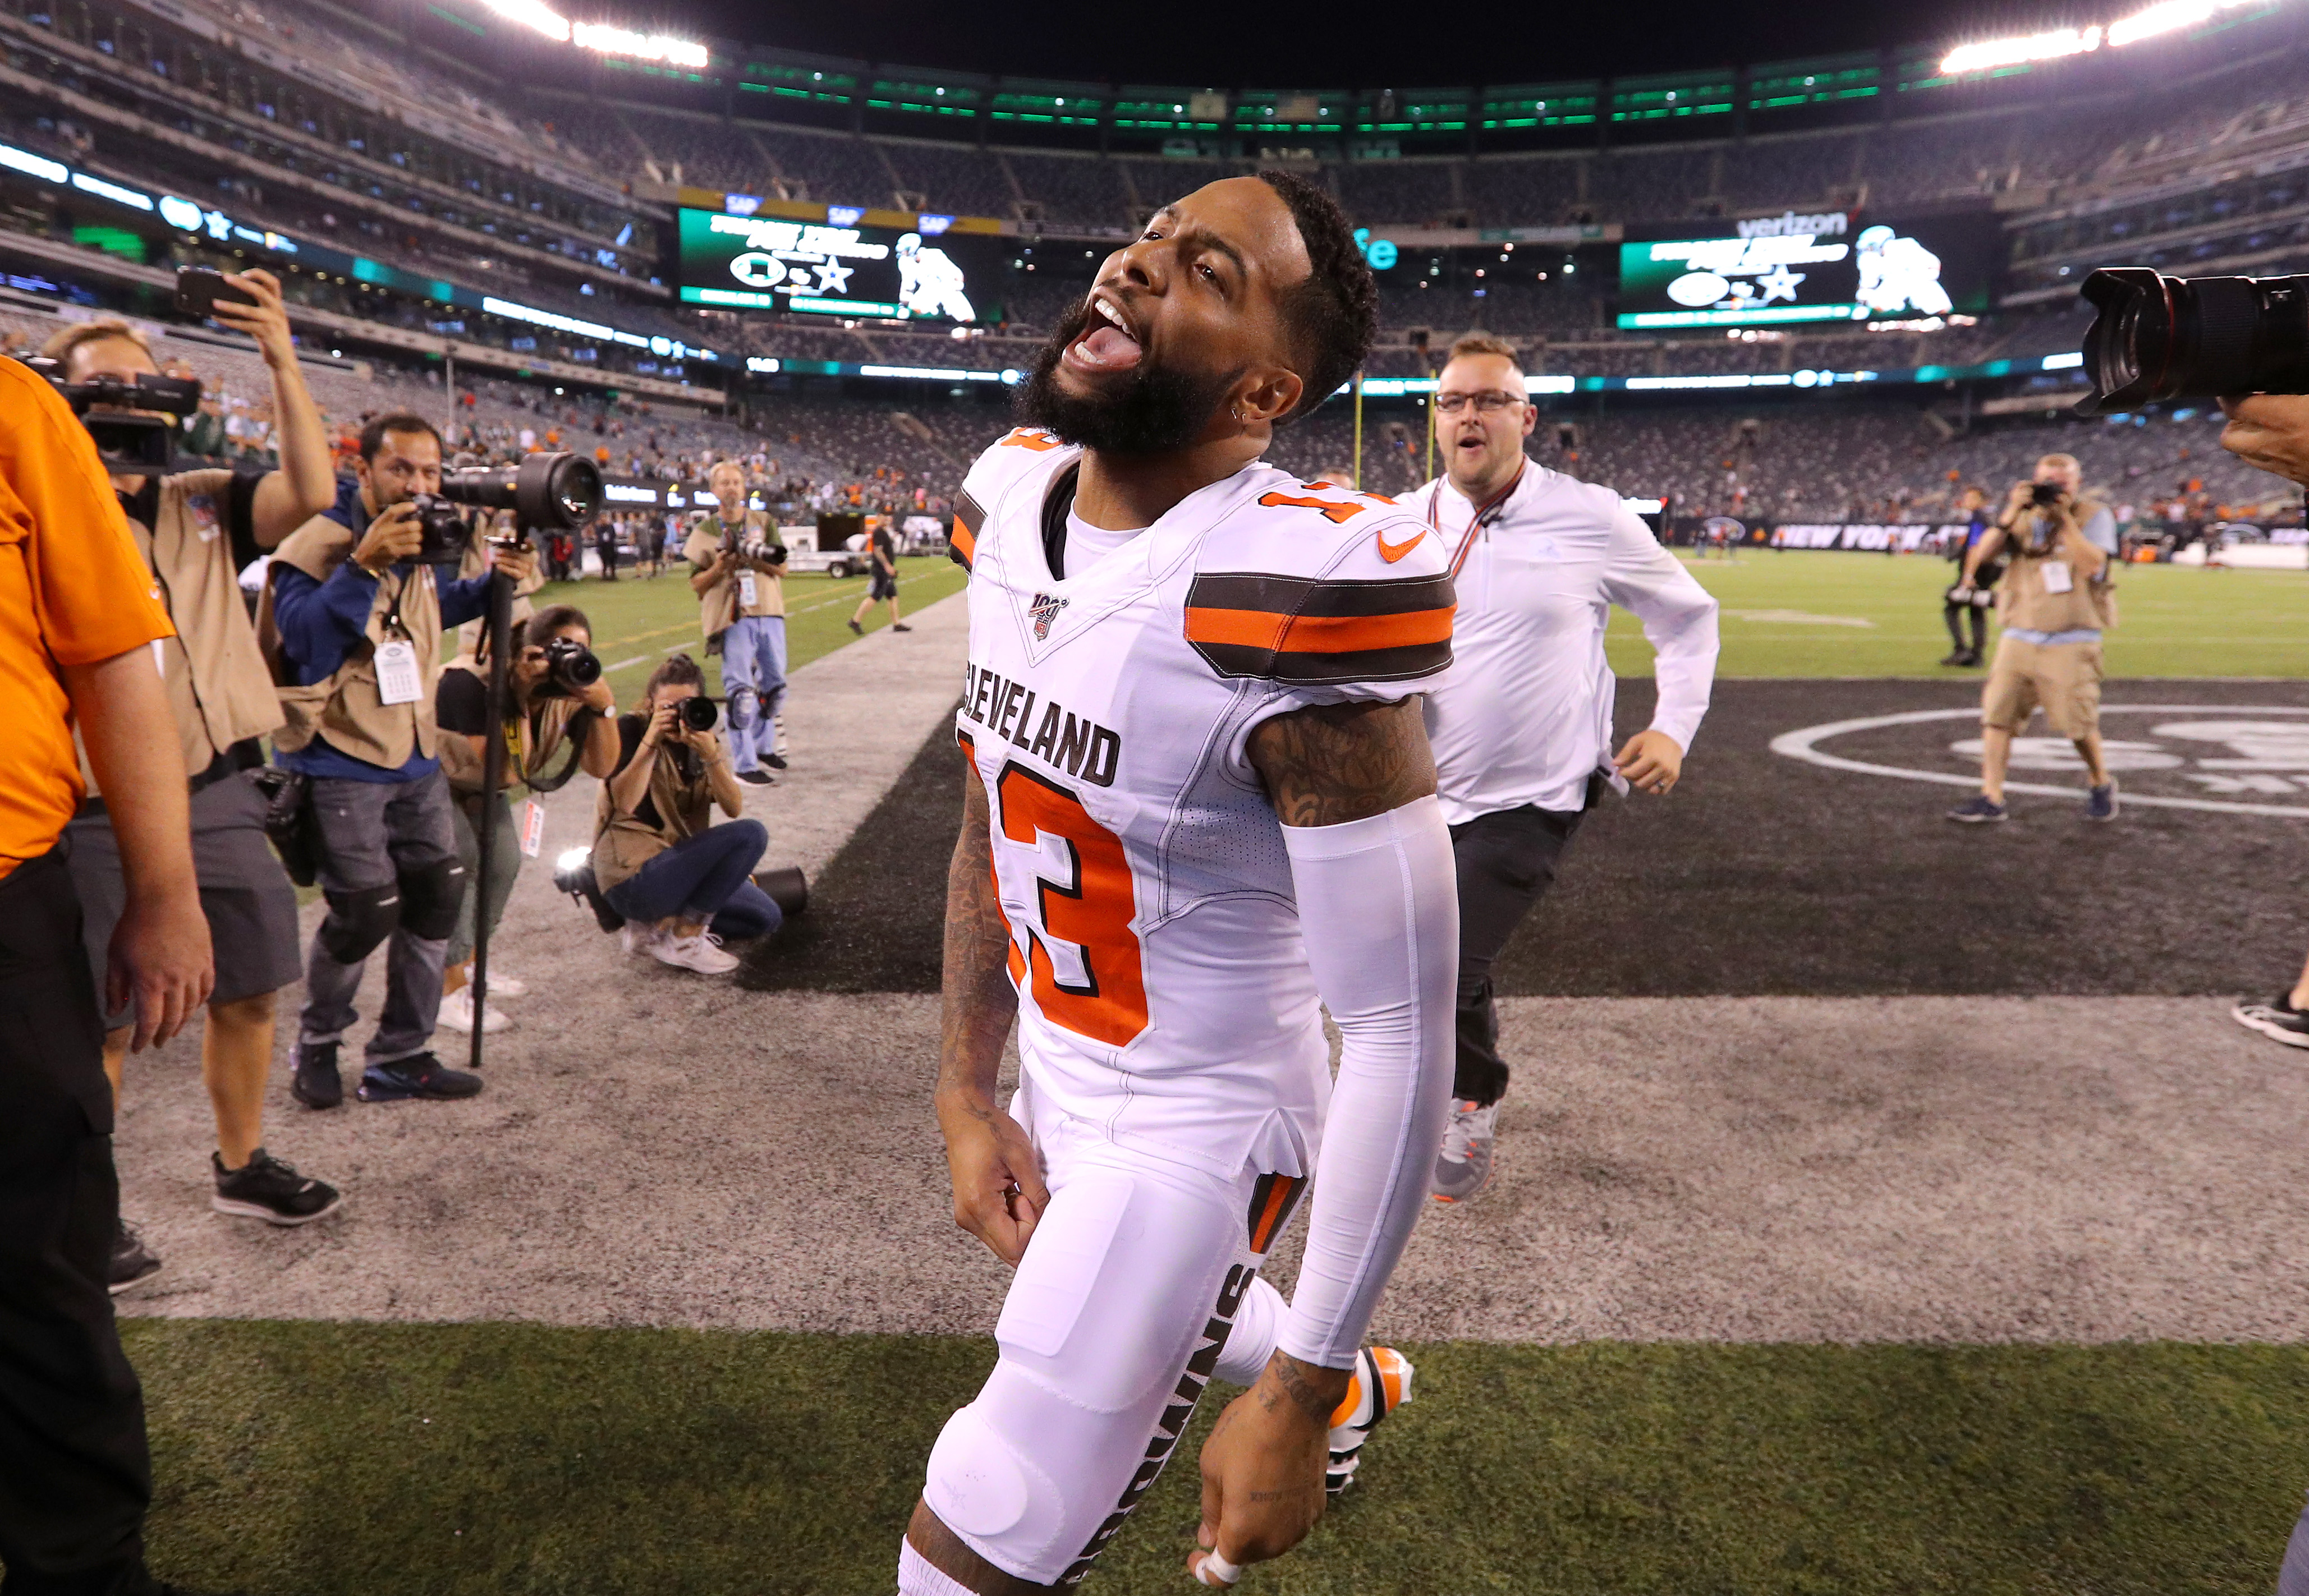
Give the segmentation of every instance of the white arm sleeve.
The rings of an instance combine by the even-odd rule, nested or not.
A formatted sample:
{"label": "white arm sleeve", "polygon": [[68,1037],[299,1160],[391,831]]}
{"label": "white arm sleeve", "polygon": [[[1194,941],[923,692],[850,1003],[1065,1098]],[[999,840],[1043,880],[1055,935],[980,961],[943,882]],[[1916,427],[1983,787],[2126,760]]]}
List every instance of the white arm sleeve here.
{"label": "white arm sleeve", "polygon": [[1362,1342],[1376,1303],[1423,1207],[1449,1109],[1453,1068],[1458,918],[1454,858],[1439,800],[1431,795],[1379,815],[1326,827],[1285,827],[1303,940],[1317,985],[1344,1038],[1342,1058],[1319,1153],[1309,1236],[1293,1302],[1277,1343],[1281,1351],[1319,1367],[1348,1368]]}

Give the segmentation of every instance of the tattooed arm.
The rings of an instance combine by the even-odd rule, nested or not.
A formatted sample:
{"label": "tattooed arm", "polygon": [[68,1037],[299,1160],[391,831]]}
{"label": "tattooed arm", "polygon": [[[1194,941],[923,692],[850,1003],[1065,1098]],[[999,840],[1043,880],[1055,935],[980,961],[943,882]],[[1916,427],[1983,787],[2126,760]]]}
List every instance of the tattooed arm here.
{"label": "tattooed arm", "polygon": [[1328,1418],[1349,1391],[1350,1372],[1378,1298],[1422,1207],[1449,1100],[1457,944],[1457,882],[1417,700],[1313,707],[1280,716],[1254,729],[1248,752],[1284,824],[1309,963],[1344,1040],[1340,1067],[1320,1149],[1305,1259],[1277,1347],[1253,1389],[1228,1407],[1203,1453],[1204,1505],[1198,1541],[1236,1565],[1276,1557],[1301,1540],[1323,1512]]}
{"label": "tattooed arm", "polygon": [[1305,708],[1266,720],[1253,729],[1245,750],[1283,824],[1288,827],[1325,826],[1364,818],[1394,809],[1436,791],[1436,773],[1417,696],[1389,703],[1358,702]]}
{"label": "tattooed arm", "polygon": [[1025,1132],[996,1103],[997,1081],[1002,1053],[1017,1010],[1017,995],[1007,974],[1011,935],[996,894],[991,862],[990,807],[983,781],[973,768],[965,774],[963,826],[950,866],[942,985],[941,1048],[935,1106],[947,1144],[954,1190],[956,1221],[1010,1264],[1017,1264],[1049,1195]]}

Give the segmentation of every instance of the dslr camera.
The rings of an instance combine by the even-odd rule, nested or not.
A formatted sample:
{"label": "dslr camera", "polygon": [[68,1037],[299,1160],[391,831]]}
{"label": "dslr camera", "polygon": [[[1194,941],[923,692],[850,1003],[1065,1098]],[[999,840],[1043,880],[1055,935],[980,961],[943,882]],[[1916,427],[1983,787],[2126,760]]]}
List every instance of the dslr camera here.
{"label": "dslr camera", "polygon": [[67,382],[58,361],[37,356],[23,363],[59,392],[95,443],[100,458],[107,468],[151,475],[165,475],[174,463],[175,442],[180,420],[199,410],[200,384],[196,378],[141,374],[130,382],[108,375],[77,383]]}
{"label": "dslr camera", "polygon": [[603,670],[598,657],[584,645],[569,637],[557,637],[542,645],[545,658],[546,677],[535,691],[537,698],[572,698],[598,681]]}
{"label": "dslr camera", "polygon": [[2158,400],[2254,393],[2309,393],[2309,276],[2177,278],[2144,266],[2096,269],[2080,290],[2097,314],[2084,339],[2084,367],[2093,390],[2073,408],[2080,415],[2106,415]]}

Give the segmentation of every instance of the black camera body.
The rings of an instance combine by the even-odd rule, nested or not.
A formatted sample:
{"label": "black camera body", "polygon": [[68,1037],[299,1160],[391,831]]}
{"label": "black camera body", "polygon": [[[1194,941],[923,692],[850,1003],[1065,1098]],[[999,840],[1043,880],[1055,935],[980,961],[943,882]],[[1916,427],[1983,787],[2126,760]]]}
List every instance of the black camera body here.
{"label": "black camera body", "polygon": [[461,562],[473,534],[461,509],[442,496],[420,493],[412,497],[423,539],[415,558],[419,564],[434,565]]}
{"label": "black camera body", "polygon": [[545,657],[546,677],[536,691],[536,697],[552,699],[574,697],[600,680],[603,670],[598,657],[584,645],[569,637],[556,637],[542,645]]}
{"label": "black camera body", "polygon": [[2073,410],[2080,415],[2106,415],[2154,401],[2254,393],[2309,393],[2309,277],[2175,277],[2144,266],[2094,270],[2080,291],[2097,313],[2084,339],[2083,365],[2094,388]]}
{"label": "black camera body", "polygon": [[130,382],[108,375],[77,383],[66,382],[60,363],[41,356],[23,362],[58,391],[95,442],[100,459],[108,469],[152,475],[165,474],[174,464],[176,437],[181,418],[197,412],[200,401],[199,380],[142,373]]}
{"label": "black camera body", "polygon": [[2032,485],[2029,502],[2033,505],[2039,508],[2048,508],[2058,505],[2066,496],[2066,490],[2055,483],[2038,482]]}

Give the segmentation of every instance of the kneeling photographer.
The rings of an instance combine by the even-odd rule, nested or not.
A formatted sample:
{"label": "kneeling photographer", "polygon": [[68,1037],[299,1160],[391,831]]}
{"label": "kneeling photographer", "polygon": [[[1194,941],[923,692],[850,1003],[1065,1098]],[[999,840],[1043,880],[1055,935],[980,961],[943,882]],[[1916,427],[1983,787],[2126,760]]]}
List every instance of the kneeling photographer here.
{"label": "kneeling photographer", "polygon": [[[528,844],[528,832],[515,824],[508,796],[519,785],[537,795],[559,790],[577,771],[605,780],[618,764],[615,703],[592,649],[590,620],[575,607],[553,604],[516,624],[508,656],[507,700],[502,730],[506,754],[497,795],[484,798],[489,661],[485,654],[462,655],[445,668],[436,693],[436,720],[442,733],[438,753],[451,789],[457,850],[470,884],[446,951],[440,1024],[469,1034],[475,1021],[470,982],[477,920],[493,933],[514,888]],[[492,801],[498,811],[487,880],[480,876],[479,833],[482,806]],[[521,996],[522,985],[492,966],[490,996]],[[484,1028],[493,1032],[508,1022],[492,1005],[487,1011]]]}
{"label": "kneeling photographer", "polygon": [[[483,1087],[480,1075],[444,1067],[431,1051],[447,945],[467,883],[456,846],[449,789],[438,758],[434,703],[445,633],[487,612],[492,575],[453,579],[466,541],[462,524],[432,497],[442,488],[441,437],[428,420],[399,411],[373,418],[360,433],[355,481],[342,486],[336,505],[284,541],[268,570],[257,627],[288,722],[274,738],[278,763],[308,785],[316,870],[330,910],[311,945],[291,1092],[310,1109],[335,1108],[343,1099],[337,1056],[369,953],[388,945],[387,986],[379,1025],[368,1042],[359,1095],[365,1101],[473,1097]],[[518,582],[534,568],[529,548],[493,548],[494,566]]]}
{"label": "kneeling photographer", "polygon": [[2013,484],[1999,518],[1967,553],[1959,590],[1973,591],[1985,565],[2004,554],[2008,563],[1996,588],[2001,629],[1983,695],[1982,793],[1950,812],[1949,819],[1969,824],[2002,822],[2010,816],[2002,797],[2012,738],[2025,729],[2041,705],[2054,731],[2071,739],[2088,772],[2088,821],[2113,821],[2117,812],[2116,788],[2105,765],[2097,722],[2102,677],[2101,633],[2116,623],[2112,570],[2117,545],[2114,516],[2106,506],[2081,495],[2081,470],[2072,455],[2053,453],[2039,459],[2032,479]]}
{"label": "kneeling photographer", "polygon": [[[712,701],[703,696],[704,673],[688,655],[675,654],[659,665],[649,679],[642,712],[618,718],[620,749],[616,770],[600,789],[592,864],[602,898],[626,922],[627,947],[672,966],[711,974],[726,973],[739,963],[721,945],[728,940],[769,935],[783,923],[780,907],[750,879],[769,840],[761,823],[742,817],[743,792],[714,728],[718,718]],[[713,827],[711,812],[716,802],[731,821]]]}

